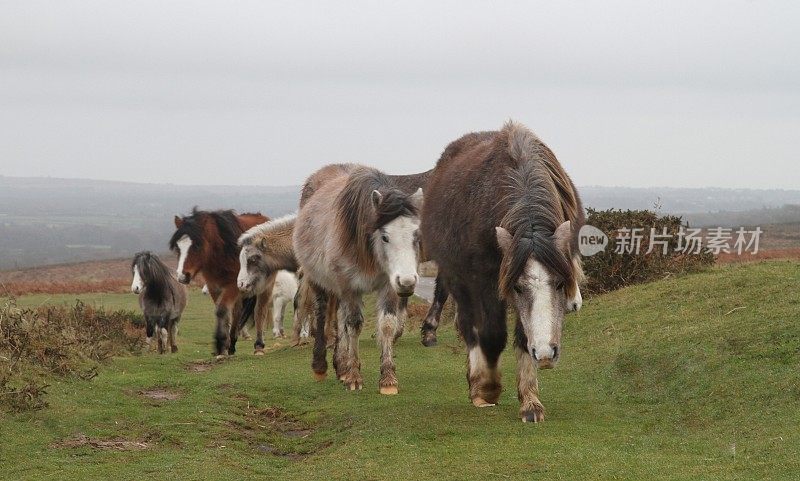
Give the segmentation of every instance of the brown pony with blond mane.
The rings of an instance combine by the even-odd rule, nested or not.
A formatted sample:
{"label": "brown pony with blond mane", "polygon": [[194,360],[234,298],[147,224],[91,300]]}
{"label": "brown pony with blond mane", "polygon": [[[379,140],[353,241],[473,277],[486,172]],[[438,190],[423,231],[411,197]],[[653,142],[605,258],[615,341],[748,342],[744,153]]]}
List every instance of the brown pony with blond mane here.
{"label": "brown pony with blond mane", "polygon": [[[358,353],[358,340],[363,322],[361,299],[364,293],[379,291],[379,308],[377,340],[381,348],[381,374],[379,385],[382,394],[397,394],[397,384],[393,354],[393,344],[401,332],[400,297],[408,297],[413,293],[418,277],[416,270],[419,255],[418,214],[422,200],[421,188],[412,194],[405,193],[392,178],[372,168],[342,164],[325,167],[310,177],[303,190],[302,205],[295,225],[293,241],[294,251],[306,279],[317,294],[316,313],[317,333],[324,333],[326,319],[332,316],[338,302],[338,319],[337,340],[334,351],[334,366],[340,380],[350,389],[361,389],[363,384]],[[325,336],[318,334],[315,339],[312,367],[317,378],[324,378],[327,368]],[[333,297],[337,302],[328,302]]]}
{"label": "brown pony with blond mane", "polygon": [[259,213],[248,213],[239,215],[232,210],[202,211],[195,207],[191,215],[182,217],[176,216],[174,220],[176,229],[169,242],[170,249],[178,255],[177,277],[179,282],[188,285],[196,274],[202,273],[216,307],[215,355],[234,354],[239,325],[245,324],[238,319],[242,314],[242,297],[237,286],[237,276],[239,269],[239,248],[237,242],[239,237],[246,229],[270,220]]}
{"label": "brown pony with blond mane", "polygon": [[421,227],[427,253],[438,263],[442,279],[457,303],[459,319],[458,328],[467,345],[469,396],[476,407],[492,406],[499,400],[501,389],[498,361],[507,341],[506,308],[509,303],[516,310],[515,346],[520,417],[525,423],[544,420],[544,409],[538,397],[537,369],[555,367],[560,355],[562,324],[569,300],[576,297],[580,268],[573,255],[575,237],[570,219],[582,216],[566,207],[562,199],[575,199],[569,205],[580,206],[577,193],[553,154],[532,132],[520,124],[508,122],[500,132],[469,134],[448,145],[429,180]]}

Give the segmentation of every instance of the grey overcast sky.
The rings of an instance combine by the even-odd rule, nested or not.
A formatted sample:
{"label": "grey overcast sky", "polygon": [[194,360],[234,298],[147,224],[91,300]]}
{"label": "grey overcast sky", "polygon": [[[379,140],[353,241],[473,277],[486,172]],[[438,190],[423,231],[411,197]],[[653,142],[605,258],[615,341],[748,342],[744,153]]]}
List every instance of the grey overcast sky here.
{"label": "grey overcast sky", "polygon": [[800,188],[800,3],[796,1],[628,1],[566,2],[298,1],[274,2],[144,1],[0,0],[0,175],[70,177],[188,184],[297,184],[322,164],[347,161],[369,164],[394,174],[430,169],[447,143],[469,131],[498,129],[509,117],[526,124],[551,146],[578,185]]}

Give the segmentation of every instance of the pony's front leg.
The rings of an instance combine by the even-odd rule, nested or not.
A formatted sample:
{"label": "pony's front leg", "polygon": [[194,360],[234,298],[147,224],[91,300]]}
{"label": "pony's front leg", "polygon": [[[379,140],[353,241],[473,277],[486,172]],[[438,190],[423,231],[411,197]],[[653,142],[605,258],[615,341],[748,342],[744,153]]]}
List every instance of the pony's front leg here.
{"label": "pony's front leg", "polygon": [[317,327],[317,333],[314,344],[312,362],[312,368],[315,380],[320,381],[325,379],[327,371],[327,361],[326,357],[327,351],[327,345],[324,333],[329,296],[323,289],[313,285],[309,290],[309,295],[314,295],[316,298],[316,303],[314,311],[315,319]]}
{"label": "pony's front leg", "polygon": [[517,364],[517,380],[518,398],[520,402],[520,416],[523,422],[540,422],[544,420],[544,408],[539,399],[537,368],[530,353],[527,349],[527,340],[522,327],[518,320],[514,345]]}
{"label": "pony's front leg", "polygon": [[341,373],[340,379],[349,390],[359,390],[363,388],[363,378],[360,370],[361,366],[358,350],[358,342],[363,324],[363,318],[361,298],[341,301],[339,313],[340,314],[337,349],[339,356],[337,363],[337,370]]}
{"label": "pony's front leg", "polygon": [[214,354],[218,357],[224,356],[226,352],[232,355],[235,351],[235,343],[231,343],[230,334],[229,332],[232,325],[231,321],[235,305],[239,296],[238,289],[225,289],[219,299],[217,304],[216,313],[215,349]]}
{"label": "pony's front leg", "polygon": [[255,315],[256,339],[254,345],[254,354],[258,356],[263,355],[265,346],[264,339],[264,325],[270,314],[270,305],[271,289],[268,289],[257,296]]}
{"label": "pony's front leg", "polygon": [[381,353],[381,360],[379,386],[380,393],[386,395],[393,395],[398,393],[398,381],[396,375],[396,368],[393,357],[393,346],[402,331],[402,317],[405,313],[399,309],[403,304],[391,287],[388,286],[381,291],[378,301],[377,333],[376,337]]}
{"label": "pony's front leg", "polygon": [[421,328],[422,344],[427,347],[431,347],[437,345],[437,331],[443,309],[448,297],[448,292],[444,287],[443,282],[438,275],[435,281],[434,298]]}
{"label": "pony's front leg", "polygon": [[146,352],[150,350],[153,337],[155,336],[156,322],[156,318],[148,316],[145,316],[146,332]]}

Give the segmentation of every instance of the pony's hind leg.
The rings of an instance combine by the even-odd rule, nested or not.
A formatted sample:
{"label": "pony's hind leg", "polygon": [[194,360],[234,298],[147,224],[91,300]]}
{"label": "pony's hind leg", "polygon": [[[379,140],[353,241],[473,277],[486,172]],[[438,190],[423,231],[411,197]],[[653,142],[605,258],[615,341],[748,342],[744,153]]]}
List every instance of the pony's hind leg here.
{"label": "pony's hind leg", "polygon": [[327,345],[324,333],[324,329],[326,321],[326,312],[328,308],[329,295],[322,289],[314,285],[309,291],[309,295],[313,295],[317,298],[314,312],[317,329],[317,334],[315,337],[312,361],[312,369],[316,380],[321,381],[325,379],[327,371],[327,361],[326,357],[327,351]]}
{"label": "pony's hind leg", "polygon": [[359,390],[363,388],[363,380],[358,350],[358,342],[363,324],[363,317],[361,299],[354,299],[347,302],[341,302],[338,338],[336,349],[337,356],[337,369],[340,373],[340,379],[349,390]]}
{"label": "pony's hind leg", "polygon": [[378,301],[377,341],[381,351],[381,360],[379,386],[380,394],[391,395],[398,393],[398,381],[396,375],[396,368],[393,357],[393,346],[402,331],[402,315],[400,311],[401,301],[389,285],[381,291]]}
{"label": "pony's hind leg", "polygon": [[277,338],[284,338],[283,318],[285,313],[286,301],[283,297],[275,297],[272,304],[273,330],[273,336]]}
{"label": "pony's hind leg", "polygon": [[264,325],[270,314],[270,305],[271,289],[268,290],[258,295],[256,305],[254,316],[255,316],[256,338],[254,345],[254,354],[259,356],[264,354],[265,343],[264,342]]}
{"label": "pony's hind leg", "polygon": [[518,398],[520,402],[520,416],[523,422],[540,422],[544,420],[544,408],[539,399],[537,368],[530,353],[527,351],[527,339],[523,329],[519,321],[517,321],[514,345],[515,353],[517,364],[517,380]]}
{"label": "pony's hind leg", "polygon": [[159,354],[163,354],[166,350],[167,344],[169,342],[168,338],[170,337],[168,332],[167,325],[168,323],[167,316],[163,316],[159,319],[159,323],[157,327],[157,338],[158,350]]}
{"label": "pony's hind leg", "polygon": [[180,316],[170,321],[169,330],[169,340],[170,348],[172,353],[177,353],[178,349],[176,341],[177,333],[177,325],[180,319]]}
{"label": "pony's hind leg", "polygon": [[437,276],[435,283],[434,298],[424,321],[421,327],[422,344],[427,347],[431,347],[437,345],[437,331],[443,309],[448,297],[448,293],[443,284],[441,277]]}

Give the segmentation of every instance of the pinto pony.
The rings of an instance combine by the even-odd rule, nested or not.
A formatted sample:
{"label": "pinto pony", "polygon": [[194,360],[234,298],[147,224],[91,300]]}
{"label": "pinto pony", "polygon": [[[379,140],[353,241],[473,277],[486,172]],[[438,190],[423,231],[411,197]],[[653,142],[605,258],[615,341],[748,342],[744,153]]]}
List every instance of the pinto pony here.
{"label": "pinto pony", "polygon": [[176,342],[177,330],[177,325],[187,304],[186,288],[178,282],[171,274],[168,267],[154,254],[148,251],[136,253],[131,264],[131,269],[133,278],[131,288],[132,292],[139,295],[139,303],[144,315],[146,326],[147,343],[149,347],[155,334],[159,354],[164,353],[168,342],[172,353],[178,350]]}
{"label": "pinto pony", "polygon": [[506,307],[510,303],[517,315],[514,345],[517,362],[517,380],[521,419],[525,422],[538,422],[544,420],[544,409],[539,399],[537,369],[555,367],[560,355],[562,324],[569,300],[574,299],[581,271],[572,254],[574,235],[570,218],[576,214],[568,212],[562,199],[571,196],[579,206],[577,193],[550,149],[532,132],[520,124],[508,122],[500,132],[469,134],[450,144],[437,164],[429,183],[421,227],[427,253],[438,263],[442,279],[457,303],[459,319],[458,326],[467,346],[469,395],[475,407],[492,406],[498,401],[501,390],[499,357],[507,342]]}
{"label": "pinto pony", "polygon": [[196,273],[202,273],[216,307],[215,355],[234,354],[239,327],[245,323],[238,321],[242,313],[242,297],[237,286],[239,248],[237,242],[238,237],[246,230],[255,225],[266,222],[268,218],[258,213],[236,214],[233,210],[203,211],[194,208],[191,215],[182,217],[176,216],[174,220],[176,229],[169,242],[169,246],[178,256],[177,278],[182,284],[189,284]]}
{"label": "pinto pony", "polygon": [[[419,212],[422,202],[422,189],[408,195],[394,179],[374,169],[358,166],[326,166],[310,178],[303,190],[302,205],[294,228],[293,241],[295,255],[307,281],[317,294],[316,332],[312,368],[317,379],[324,379],[327,369],[325,331],[326,319],[332,316],[338,303],[338,329],[333,361],[338,378],[351,390],[361,389],[363,384],[358,353],[358,339],[363,325],[362,294],[379,291],[377,338],[381,351],[381,372],[379,384],[381,394],[394,394],[398,392],[392,346],[402,330],[401,297],[406,298],[413,293],[418,277],[416,269],[419,258]],[[307,196],[307,187],[324,172],[326,179],[315,186],[314,192]],[[330,297],[337,299],[335,303],[328,303]]]}

